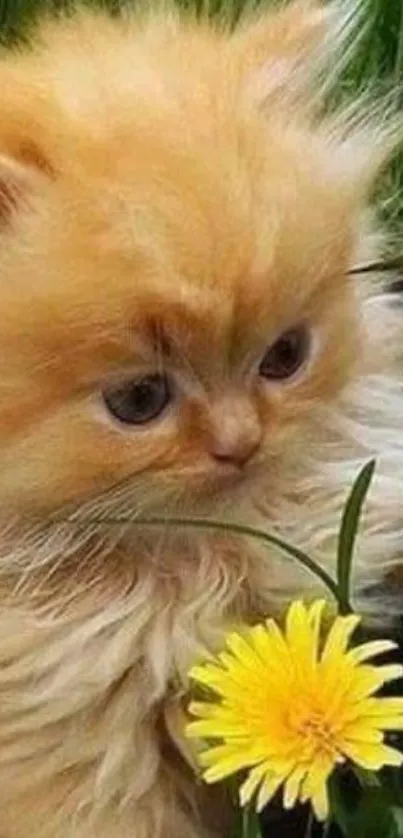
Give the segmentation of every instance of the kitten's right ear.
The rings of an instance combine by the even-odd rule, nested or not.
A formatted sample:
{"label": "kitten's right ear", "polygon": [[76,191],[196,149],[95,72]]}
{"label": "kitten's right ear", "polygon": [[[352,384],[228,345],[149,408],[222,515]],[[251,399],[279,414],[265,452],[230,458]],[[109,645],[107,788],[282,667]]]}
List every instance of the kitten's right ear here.
{"label": "kitten's right ear", "polygon": [[27,149],[17,158],[5,153],[0,153],[0,224],[4,224],[12,220],[13,215],[30,202],[30,198],[42,188],[44,183],[51,175],[51,170],[40,153],[32,148]]}

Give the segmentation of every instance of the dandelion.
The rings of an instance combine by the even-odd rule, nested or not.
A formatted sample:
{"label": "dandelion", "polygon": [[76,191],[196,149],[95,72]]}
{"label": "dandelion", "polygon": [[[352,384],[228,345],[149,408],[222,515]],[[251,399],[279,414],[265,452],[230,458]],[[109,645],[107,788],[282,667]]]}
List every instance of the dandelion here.
{"label": "dandelion", "polygon": [[240,801],[242,806],[254,799],[259,812],[281,788],[284,807],[291,808],[297,803],[310,801],[317,818],[323,820],[329,815],[328,780],[337,765],[348,761],[364,769],[376,771],[385,766],[403,765],[403,755],[385,742],[385,731],[403,729],[403,698],[379,697],[378,692],[383,685],[403,675],[403,667],[397,664],[376,666],[367,661],[396,647],[391,640],[375,640],[349,649],[349,641],[360,620],[357,615],[337,616],[323,640],[321,629],[325,603],[319,600],[308,606],[297,600],[288,609],[284,633],[272,619],[227,637],[225,649],[217,656],[194,668],[189,674],[195,683],[212,692],[210,700],[190,703],[189,712],[195,718],[187,726],[187,737],[203,740],[204,746],[198,756],[206,782],[215,783],[239,771],[247,771],[240,789]]}

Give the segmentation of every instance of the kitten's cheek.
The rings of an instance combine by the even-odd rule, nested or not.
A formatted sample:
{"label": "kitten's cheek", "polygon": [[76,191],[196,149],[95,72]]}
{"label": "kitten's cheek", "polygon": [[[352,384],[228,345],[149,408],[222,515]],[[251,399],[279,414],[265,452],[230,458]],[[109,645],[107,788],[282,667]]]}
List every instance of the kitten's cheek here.
{"label": "kitten's cheek", "polygon": [[9,446],[4,454],[0,479],[0,491],[3,509],[24,514],[46,514],[68,504],[84,503],[111,489],[117,484],[133,477],[135,485],[147,487],[150,481],[158,480],[161,473],[170,471],[178,460],[177,433],[174,418],[138,433],[122,433],[104,419],[96,420],[92,404],[85,401],[79,404],[71,404],[56,414],[48,417],[14,446]]}

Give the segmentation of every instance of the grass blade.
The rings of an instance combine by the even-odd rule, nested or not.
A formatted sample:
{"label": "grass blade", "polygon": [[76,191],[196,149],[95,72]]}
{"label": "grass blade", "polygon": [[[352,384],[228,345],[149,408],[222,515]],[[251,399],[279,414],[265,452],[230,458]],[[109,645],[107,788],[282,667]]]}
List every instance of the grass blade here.
{"label": "grass blade", "polygon": [[353,553],[358,528],[363,505],[374,474],[375,460],[371,460],[363,467],[355,481],[344,509],[338,540],[337,559],[337,579],[340,605],[342,613],[347,613],[351,611],[350,598],[350,589]]}

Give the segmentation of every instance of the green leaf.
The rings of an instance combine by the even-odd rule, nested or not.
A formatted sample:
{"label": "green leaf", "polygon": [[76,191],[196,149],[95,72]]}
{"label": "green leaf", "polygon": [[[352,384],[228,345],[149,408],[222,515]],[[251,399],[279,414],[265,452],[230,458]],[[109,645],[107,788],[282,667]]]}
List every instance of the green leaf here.
{"label": "green leaf", "polygon": [[392,795],[383,786],[373,787],[368,787],[360,791],[346,784],[340,783],[340,779],[335,776],[330,781],[330,797],[332,818],[346,838],[403,838],[403,810],[393,805]]}
{"label": "green leaf", "polygon": [[396,831],[397,838],[403,838],[403,807],[392,807],[392,813],[395,821]]}
{"label": "green leaf", "polygon": [[345,837],[349,834],[349,828],[354,817],[354,813],[358,808],[361,792],[358,782],[355,776],[349,772],[346,777],[336,771],[330,778],[329,783],[329,788],[330,808],[332,819],[338,826]]}
{"label": "green leaf", "polygon": [[400,838],[397,823],[393,809],[380,790],[372,790],[365,793],[357,809],[352,813],[340,808],[333,813],[335,821],[346,838]]}
{"label": "green leaf", "polygon": [[397,827],[392,808],[379,795],[372,793],[368,793],[360,807],[349,834],[349,838],[398,838]]}
{"label": "green leaf", "polygon": [[337,578],[339,594],[339,601],[341,605],[341,613],[348,613],[352,611],[350,603],[350,589],[353,551],[363,505],[375,470],[375,460],[371,460],[363,467],[355,481],[344,509],[338,540],[337,559]]}

